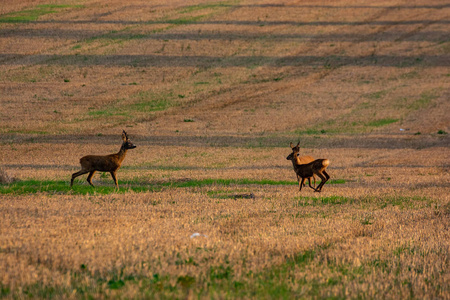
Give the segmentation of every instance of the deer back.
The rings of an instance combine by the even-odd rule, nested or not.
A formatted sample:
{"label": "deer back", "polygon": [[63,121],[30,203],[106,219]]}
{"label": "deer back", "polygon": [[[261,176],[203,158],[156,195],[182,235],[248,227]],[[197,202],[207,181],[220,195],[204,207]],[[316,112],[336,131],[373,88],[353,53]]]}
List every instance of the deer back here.
{"label": "deer back", "polygon": [[312,167],[311,168],[314,174],[320,173],[327,168],[329,164],[329,160],[327,159],[317,159],[311,163],[312,165]]}
{"label": "deer back", "polygon": [[315,160],[312,156],[299,156],[301,157],[297,157],[297,164],[306,164],[311,162]]}
{"label": "deer back", "polygon": [[294,169],[296,173],[297,174],[301,177],[303,178],[307,178],[313,176],[313,174],[317,174],[323,171],[329,164],[329,160],[327,159],[318,159],[306,164],[294,164]]}
{"label": "deer back", "polygon": [[90,155],[82,157],[80,160],[80,163],[83,169],[93,171],[93,170],[100,171],[109,172],[117,170],[120,167],[121,163],[120,157],[116,154],[110,154],[112,155],[100,156]]}

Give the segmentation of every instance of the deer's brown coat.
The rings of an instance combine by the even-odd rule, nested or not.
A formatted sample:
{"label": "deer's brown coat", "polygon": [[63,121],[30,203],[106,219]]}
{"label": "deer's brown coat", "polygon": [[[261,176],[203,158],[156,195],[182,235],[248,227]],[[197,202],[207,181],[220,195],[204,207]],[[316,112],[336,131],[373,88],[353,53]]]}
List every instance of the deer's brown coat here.
{"label": "deer's brown coat", "polygon": [[73,185],[74,179],[79,176],[84,174],[89,173],[87,180],[90,185],[93,186],[92,179],[93,176],[96,171],[106,172],[110,172],[113,179],[117,188],[118,188],[118,183],[116,174],[122,163],[125,157],[127,150],[135,148],[137,147],[129,140],[127,135],[125,131],[123,131],[122,136],[123,143],[118,153],[102,156],[93,155],[89,155],[85,156],[80,159],[81,170],[77,172],[72,174],[71,183],[71,188]]}

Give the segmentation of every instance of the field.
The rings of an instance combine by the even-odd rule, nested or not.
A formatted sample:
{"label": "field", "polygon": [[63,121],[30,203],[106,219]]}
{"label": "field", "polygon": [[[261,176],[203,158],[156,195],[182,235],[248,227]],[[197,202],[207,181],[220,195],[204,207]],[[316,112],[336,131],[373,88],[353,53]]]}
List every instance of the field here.
{"label": "field", "polygon": [[[444,0],[327,1],[323,0],[168,0],[21,0],[0,3],[0,298],[149,299],[183,298],[243,299],[450,299],[450,80],[450,5]],[[79,160],[83,155],[115,153],[120,149],[122,129],[126,131],[137,148],[129,150],[118,174],[119,190],[107,172],[94,175],[95,189],[87,184],[85,175],[77,178],[73,188],[69,188],[71,174],[79,170]],[[300,141],[301,154],[330,159],[330,178],[320,194],[305,186],[300,193],[291,162],[285,159],[290,152],[289,143]]]}

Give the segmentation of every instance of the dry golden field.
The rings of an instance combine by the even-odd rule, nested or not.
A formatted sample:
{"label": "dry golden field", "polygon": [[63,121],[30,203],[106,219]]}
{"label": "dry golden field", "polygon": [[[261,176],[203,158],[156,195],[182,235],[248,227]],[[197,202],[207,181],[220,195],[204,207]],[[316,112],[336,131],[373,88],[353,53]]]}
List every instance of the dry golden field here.
{"label": "dry golden field", "polygon": [[[443,0],[330,1],[320,0],[154,0],[21,0],[0,2],[0,298],[149,299],[184,298],[243,299],[450,299],[450,88],[450,4]],[[76,179],[73,189],[69,188],[71,174],[79,170],[79,158],[88,154],[108,154],[120,150],[122,128],[138,148],[129,150],[118,175],[120,190],[116,190],[109,174],[96,173],[93,188],[88,185],[85,175]],[[300,140],[303,154],[329,159],[331,180],[319,194],[306,187],[299,193],[291,162],[286,160],[290,143]]]}

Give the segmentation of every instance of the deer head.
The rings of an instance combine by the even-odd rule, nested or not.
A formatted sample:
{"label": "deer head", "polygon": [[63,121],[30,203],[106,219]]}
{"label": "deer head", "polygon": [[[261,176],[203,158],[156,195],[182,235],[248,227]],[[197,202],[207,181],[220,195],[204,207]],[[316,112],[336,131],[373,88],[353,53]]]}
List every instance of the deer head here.
{"label": "deer head", "polygon": [[288,155],[286,159],[288,160],[292,160],[298,156],[299,156],[299,152],[300,148],[299,149],[300,140],[296,146],[294,146],[294,145],[291,141],[290,146],[293,152],[292,153]]}
{"label": "deer head", "polygon": [[123,129],[122,138],[123,141],[122,148],[126,150],[136,148],[136,147],[128,138],[127,134]]}

